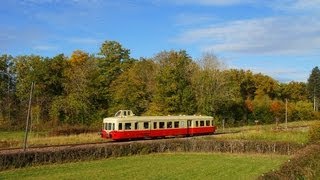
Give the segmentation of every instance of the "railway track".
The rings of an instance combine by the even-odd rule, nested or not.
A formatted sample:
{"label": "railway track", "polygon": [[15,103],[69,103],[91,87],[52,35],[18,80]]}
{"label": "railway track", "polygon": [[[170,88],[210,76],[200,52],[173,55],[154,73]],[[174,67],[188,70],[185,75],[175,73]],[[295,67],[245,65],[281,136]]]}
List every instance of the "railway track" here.
{"label": "railway track", "polygon": [[[139,140],[123,141],[113,141],[99,142],[79,143],[72,144],[52,145],[39,145],[29,146],[26,150],[25,152],[39,150],[37,151],[52,149],[59,149],[75,147],[91,146],[107,144],[116,144],[129,143],[138,142],[149,141],[153,141],[164,140],[162,139],[137,139]],[[6,153],[23,152],[24,152],[23,148],[19,147],[14,147],[16,148],[0,148],[0,154]],[[202,136],[182,137],[168,137],[164,139],[191,139],[207,137],[214,136],[212,135],[202,135]],[[222,132],[216,133],[213,135],[227,134],[234,133],[238,133],[238,131],[234,131],[236,132]]]}
{"label": "railway track", "polygon": [[47,145],[31,146],[29,147],[24,151],[23,148],[19,147],[20,148],[1,148],[0,150],[0,154],[5,153],[23,152],[33,151],[38,150],[42,151],[40,150],[56,149],[60,149],[74,147],[89,146],[100,145],[105,144],[116,143],[118,142],[108,141],[106,142],[100,142],[82,143],[69,144],[57,145]]}
{"label": "railway track", "polygon": [[[31,146],[26,149],[25,152],[38,150],[37,151],[52,149],[59,149],[75,147],[91,146],[107,144],[120,144],[138,142],[151,141],[155,141],[164,140],[162,139],[138,139],[140,140],[122,141],[114,141],[98,142],[82,143],[72,144],[52,145],[45,145]],[[23,148],[19,147],[15,147],[17,148],[1,148],[0,150],[0,154],[5,153],[24,152]],[[193,136],[191,137],[168,137],[164,139],[184,139],[201,138],[206,136]],[[224,133],[215,133],[218,134],[226,134]],[[213,136],[211,135],[205,135],[208,136]]]}

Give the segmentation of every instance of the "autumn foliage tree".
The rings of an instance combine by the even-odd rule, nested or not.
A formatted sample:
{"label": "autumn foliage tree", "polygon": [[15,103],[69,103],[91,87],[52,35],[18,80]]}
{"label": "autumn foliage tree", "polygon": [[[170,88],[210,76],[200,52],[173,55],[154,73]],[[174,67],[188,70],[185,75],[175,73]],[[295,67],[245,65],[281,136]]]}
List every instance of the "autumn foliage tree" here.
{"label": "autumn foliage tree", "polygon": [[175,51],[163,51],[150,58],[141,58],[137,60],[130,57],[130,50],[122,46],[118,41],[103,41],[99,53],[91,55],[81,50],[76,50],[68,57],[63,54],[59,54],[53,57],[43,57],[35,55],[26,55],[13,57],[9,55],[0,55],[0,126],[21,127],[26,116],[30,88],[32,81],[36,84],[33,96],[31,117],[34,127],[39,127],[43,124],[82,124],[89,125],[95,122],[100,125],[102,117],[110,116],[120,109],[131,109],[138,115],[199,114],[214,116],[218,120],[224,119],[227,124],[235,125],[254,124],[256,119],[263,123],[274,123],[277,117],[281,123],[284,119],[284,101],[288,99],[288,121],[317,118],[317,112],[313,112],[313,102],[319,100],[320,84],[320,70],[316,66],[312,71],[307,83],[299,82],[280,83],[269,76],[259,73],[255,73],[249,70],[235,69],[228,69],[218,57],[211,53],[204,54],[199,60],[193,60],[185,50]]}

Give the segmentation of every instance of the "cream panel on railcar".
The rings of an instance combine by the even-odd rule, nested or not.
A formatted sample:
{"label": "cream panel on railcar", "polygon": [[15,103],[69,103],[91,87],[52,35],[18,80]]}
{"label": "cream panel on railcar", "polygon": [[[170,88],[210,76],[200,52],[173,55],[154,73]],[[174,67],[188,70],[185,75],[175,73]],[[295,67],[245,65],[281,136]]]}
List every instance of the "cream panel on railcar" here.
{"label": "cream panel on railcar", "polygon": [[149,129],[157,129],[178,128],[194,127],[209,126],[214,126],[213,119],[211,116],[187,116],[183,115],[177,116],[135,116],[131,110],[119,110],[115,115],[115,117],[110,117],[102,119],[104,124],[104,129],[108,131],[113,130],[126,130]]}

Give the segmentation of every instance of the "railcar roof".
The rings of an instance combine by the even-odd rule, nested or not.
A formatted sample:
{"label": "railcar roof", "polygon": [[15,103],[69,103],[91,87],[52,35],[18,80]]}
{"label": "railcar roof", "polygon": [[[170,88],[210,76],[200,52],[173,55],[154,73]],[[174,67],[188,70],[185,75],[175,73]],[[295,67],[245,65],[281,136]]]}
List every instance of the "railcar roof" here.
{"label": "railcar roof", "polygon": [[112,117],[104,118],[103,121],[104,123],[112,121],[124,121],[128,122],[133,121],[131,122],[144,121],[152,121],[150,120],[157,121],[166,121],[183,120],[211,120],[214,118],[210,116],[127,116],[125,117]]}

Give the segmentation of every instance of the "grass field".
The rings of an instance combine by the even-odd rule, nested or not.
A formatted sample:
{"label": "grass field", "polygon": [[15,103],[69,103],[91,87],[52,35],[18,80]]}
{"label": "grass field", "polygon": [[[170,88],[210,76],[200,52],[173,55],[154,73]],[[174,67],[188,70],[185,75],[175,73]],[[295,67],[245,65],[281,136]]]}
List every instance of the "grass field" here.
{"label": "grass field", "polygon": [[246,131],[241,131],[236,133],[228,134],[223,134],[215,135],[211,137],[206,137],[206,139],[214,138],[215,139],[221,139],[228,140],[226,139],[246,140],[267,141],[272,142],[291,142],[295,143],[304,144],[308,142],[308,132],[306,131],[295,130],[293,131],[278,131],[258,130],[248,130]]}
{"label": "grass field", "polygon": [[[207,137],[205,138],[226,139],[246,140],[269,141],[273,141],[292,142],[297,143],[304,144],[308,142],[308,133],[309,127],[315,124],[320,121],[299,121],[297,122],[292,122],[288,123],[288,129],[285,128],[285,124],[279,124],[278,129],[274,124],[270,125],[247,126],[234,128],[227,128],[224,130],[220,129],[216,132],[221,133],[225,132],[227,134],[219,134],[212,137]],[[233,131],[235,133],[229,133]]]}
{"label": "grass field", "polygon": [[0,179],[254,179],[260,175],[278,167],[283,163],[289,159],[289,156],[263,155],[226,154],[196,153],[171,153],[169,154],[156,154],[115,158],[93,161],[82,162],[62,164],[49,165],[12,170],[0,172]]}
{"label": "grass field", "polygon": [[[292,142],[304,144],[308,142],[308,127],[314,125],[317,121],[299,121],[297,122],[292,122],[288,123],[288,130],[284,130],[285,125],[280,123],[279,127],[283,130],[275,130],[275,125],[270,125],[248,126],[233,128],[227,128],[224,130],[219,126],[217,132],[238,132],[234,133],[216,135],[209,137],[204,137],[207,138],[228,139],[247,140],[279,141]],[[92,133],[75,135],[63,136],[49,136],[47,132],[31,132],[28,139],[28,146],[49,145],[57,145],[68,144],[81,143],[98,142],[105,141],[105,139],[101,139],[98,133]],[[22,147],[23,140],[24,136],[24,131],[0,132],[0,148]]]}

